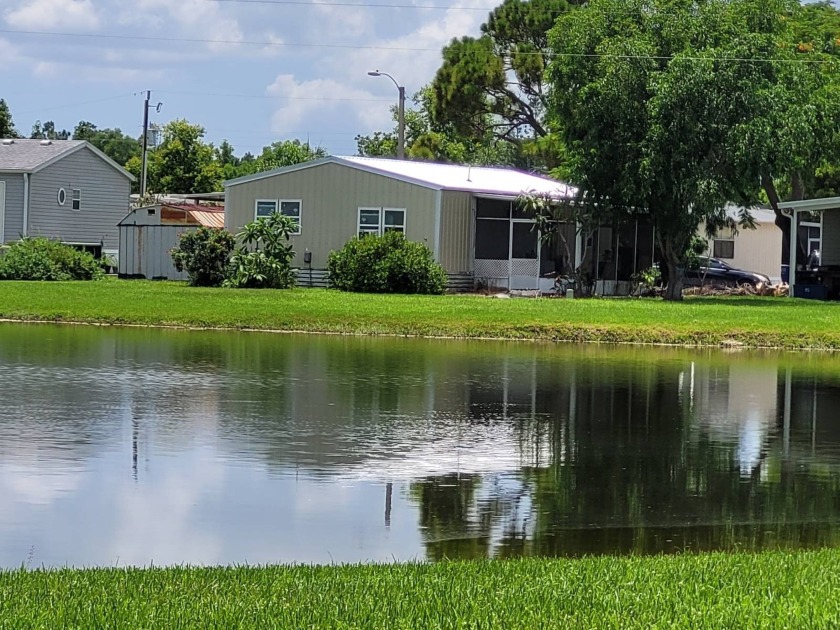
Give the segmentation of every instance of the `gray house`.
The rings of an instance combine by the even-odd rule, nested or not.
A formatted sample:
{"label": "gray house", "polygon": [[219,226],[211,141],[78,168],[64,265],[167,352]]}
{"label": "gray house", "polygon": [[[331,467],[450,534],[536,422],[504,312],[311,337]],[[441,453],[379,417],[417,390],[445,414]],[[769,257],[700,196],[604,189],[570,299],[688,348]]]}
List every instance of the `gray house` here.
{"label": "gray house", "polygon": [[130,186],[135,177],[86,141],[3,139],[0,143],[0,244],[14,241],[24,236],[45,236],[85,248],[97,255],[118,255],[118,224],[129,210]]}

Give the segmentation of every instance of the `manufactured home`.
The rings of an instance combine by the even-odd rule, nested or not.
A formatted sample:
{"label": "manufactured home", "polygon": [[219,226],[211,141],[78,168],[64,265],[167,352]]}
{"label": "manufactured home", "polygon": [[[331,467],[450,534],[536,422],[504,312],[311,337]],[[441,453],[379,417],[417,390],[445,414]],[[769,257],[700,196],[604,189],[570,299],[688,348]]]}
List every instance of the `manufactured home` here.
{"label": "manufactured home", "polygon": [[135,177],[85,140],[47,140],[3,139],[0,143],[0,244],[11,242],[26,236],[44,236],[87,249],[97,256],[108,255],[116,257],[118,252],[118,235],[117,224],[129,209],[130,186]]}
{"label": "manufactured home", "polygon": [[[456,285],[466,288],[477,282],[510,289],[537,289],[540,276],[555,270],[562,255],[557,247],[543,247],[531,219],[521,214],[515,201],[523,192],[534,192],[569,200],[577,191],[562,182],[511,169],[354,157],[330,157],[231,180],[225,183],[225,227],[234,233],[257,218],[279,212],[293,218],[299,227],[293,239],[297,267],[326,270],[328,255],[354,236],[396,230],[404,233],[408,239],[426,243]],[[569,239],[574,242],[574,226],[569,226]]]}

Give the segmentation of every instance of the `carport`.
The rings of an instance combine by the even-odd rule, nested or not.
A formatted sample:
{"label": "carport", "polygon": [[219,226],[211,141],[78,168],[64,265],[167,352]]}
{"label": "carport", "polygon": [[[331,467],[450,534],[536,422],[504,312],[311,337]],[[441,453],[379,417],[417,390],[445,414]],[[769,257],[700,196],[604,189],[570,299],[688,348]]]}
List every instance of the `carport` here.
{"label": "carport", "polygon": [[[796,297],[819,299],[840,299],[840,197],[825,198],[781,203],[779,207],[785,215],[791,218],[790,258],[789,281],[790,288],[789,295]],[[820,255],[819,265],[813,266],[796,264],[798,243],[802,239],[801,230],[803,224],[820,225],[818,241],[808,238],[806,252],[810,254],[813,245],[818,243]]]}

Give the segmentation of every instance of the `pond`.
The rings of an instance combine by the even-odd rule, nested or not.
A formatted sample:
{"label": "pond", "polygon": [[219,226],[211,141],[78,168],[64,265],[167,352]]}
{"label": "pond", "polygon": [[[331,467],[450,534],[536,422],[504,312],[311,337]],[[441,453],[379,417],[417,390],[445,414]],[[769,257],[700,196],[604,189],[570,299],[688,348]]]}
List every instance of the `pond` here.
{"label": "pond", "polygon": [[813,547],[840,544],[840,360],[834,355],[624,347],[280,335],[276,334],[5,324],[0,325],[0,566],[113,566],[157,564],[314,563],[664,552]]}

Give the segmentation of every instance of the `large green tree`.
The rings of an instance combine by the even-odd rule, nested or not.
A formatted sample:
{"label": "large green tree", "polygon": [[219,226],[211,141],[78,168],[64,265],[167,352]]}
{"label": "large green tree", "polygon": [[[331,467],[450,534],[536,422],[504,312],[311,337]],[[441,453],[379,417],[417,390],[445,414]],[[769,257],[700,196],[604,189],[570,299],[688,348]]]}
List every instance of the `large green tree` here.
{"label": "large green tree", "polygon": [[[776,213],[776,223],[783,232],[783,262],[789,262],[791,220],[782,214],[778,206],[781,201],[840,194],[840,12],[828,1],[791,7],[778,41],[775,56],[780,61],[769,68],[773,87],[767,88],[763,102],[750,112],[749,119],[739,129],[740,162],[735,166],[753,181],[760,181],[764,196]],[[801,241],[798,248],[798,262],[804,262],[807,253]]]}
{"label": "large green tree", "polygon": [[[201,125],[192,124],[182,118],[170,122],[163,127],[161,144],[155,150],[149,151],[147,161],[147,190],[158,193],[189,194],[216,191],[220,189],[223,179],[221,165],[215,160],[213,145],[204,142],[205,130]],[[133,157],[126,163],[126,168],[136,176],[140,177],[141,163],[140,157]]]}
{"label": "large green tree", "polygon": [[72,136],[74,140],[86,140],[120,165],[124,165],[134,158],[139,158],[142,149],[140,141],[123,133],[119,128],[109,129],[100,129],[93,123],[86,121],[80,121],[74,129]]}
{"label": "large green tree", "polygon": [[[745,128],[752,124],[755,115],[771,107],[778,81],[780,47],[798,3],[786,0],[592,0],[585,6],[561,18],[552,31],[551,40],[555,57],[551,65],[552,98],[551,119],[563,130],[571,176],[584,192],[584,201],[603,212],[608,209],[615,221],[646,215],[655,225],[658,242],[670,282],[665,297],[674,301],[682,298],[682,278],[677,269],[699,224],[705,224],[712,232],[731,223],[724,209],[728,202],[748,203],[758,181],[747,167],[750,158],[765,147],[745,145]],[[751,224],[751,217],[745,211],[741,223]]]}
{"label": "large green tree", "polygon": [[544,74],[550,58],[547,34],[557,19],[582,2],[578,0],[505,0],[502,4],[491,12],[486,23],[482,25],[480,38],[464,37],[452,41],[443,51],[443,62],[432,83],[431,113],[435,122],[452,124],[460,135],[481,140],[488,134],[513,146],[520,155],[533,157],[537,166],[553,168],[562,163],[562,152],[553,133],[555,128],[546,117],[549,93]]}
{"label": "large green tree", "polygon": [[14,125],[11,113],[7,103],[4,99],[0,99],[0,138],[17,138],[19,135]]}

